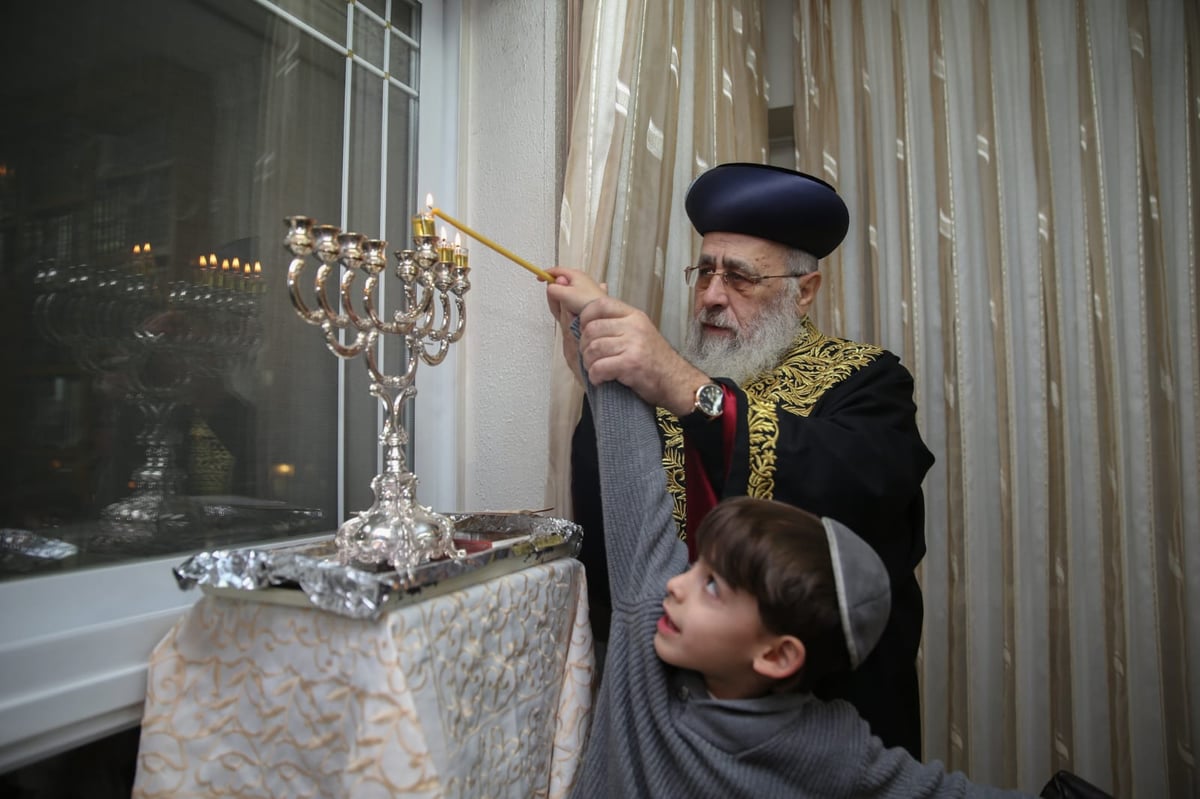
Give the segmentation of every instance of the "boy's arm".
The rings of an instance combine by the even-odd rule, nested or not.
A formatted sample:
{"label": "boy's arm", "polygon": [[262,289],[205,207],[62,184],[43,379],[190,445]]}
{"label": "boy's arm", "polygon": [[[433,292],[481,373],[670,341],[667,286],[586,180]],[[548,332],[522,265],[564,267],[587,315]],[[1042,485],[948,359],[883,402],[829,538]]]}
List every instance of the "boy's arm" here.
{"label": "boy's arm", "polygon": [[[597,386],[587,379],[586,388],[594,419],[611,593],[614,606],[647,598],[660,599],[664,595],[666,580],[684,570],[687,562],[685,545],[676,537],[672,511],[673,503],[667,491],[660,438],[653,409],[622,384],[611,380]],[[570,332],[578,338],[580,323],[575,319]]]}

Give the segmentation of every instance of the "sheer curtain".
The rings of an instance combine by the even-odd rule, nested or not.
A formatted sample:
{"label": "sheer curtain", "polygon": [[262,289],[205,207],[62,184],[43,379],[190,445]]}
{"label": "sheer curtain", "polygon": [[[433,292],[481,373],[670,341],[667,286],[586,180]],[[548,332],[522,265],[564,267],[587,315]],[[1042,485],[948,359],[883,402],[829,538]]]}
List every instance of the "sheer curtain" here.
{"label": "sheer curtain", "polygon": [[[732,160],[766,162],[767,108],[765,79],[760,65],[763,49],[761,0],[599,0],[573,6],[579,29],[568,34],[577,45],[579,62],[561,212],[558,262],[581,269],[609,284],[609,292],[647,312],[675,343],[681,341],[689,307],[681,270],[692,262],[698,242],[683,210],[683,197],[692,179],[711,165]],[[559,357],[553,364],[548,502],[561,515],[570,515],[570,436],[580,412],[582,393]]]}
{"label": "sheer curtain", "polygon": [[982,781],[1036,790],[1055,769],[1068,768],[1122,797],[1197,796],[1200,788],[1195,761],[1200,703],[1200,403],[1200,348],[1196,240],[1200,225],[1200,13],[1195,2],[1174,0],[980,2],[796,0],[796,164],[837,184],[851,208],[851,232],[828,271],[815,320],[827,331],[882,344],[899,353],[916,377],[921,428],[938,461],[926,480],[928,554],[921,569],[926,605],[922,666],[926,752]]}

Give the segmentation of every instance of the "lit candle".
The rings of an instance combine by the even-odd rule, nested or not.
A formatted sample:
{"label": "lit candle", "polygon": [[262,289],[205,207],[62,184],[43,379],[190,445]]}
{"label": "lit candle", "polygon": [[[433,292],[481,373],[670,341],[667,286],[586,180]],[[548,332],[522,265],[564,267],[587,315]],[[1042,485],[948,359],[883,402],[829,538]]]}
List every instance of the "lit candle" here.
{"label": "lit candle", "polygon": [[453,263],[454,257],[454,251],[447,238],[447,232],[445,227],[443,227],[437,249],[438,261],[444,263]]}
{"label": "lit candle", "polygon": [[454,265],[464,267],[468,266],[468,257],[467,250],[461,246],[461,234],[456,233],[454,249]]}
{"label": "lit candle", "polygon": [[[470,228],[464,224],[446,214],[436,207],[430,212],[435,216],[439,217],[467,235],[518,264],[534,274],[540,279],[548,283],[554,282],[552,277],[548,273]],[[433,198],[429,196],[426,201],[431,202]]]}
{"label": "lit candle", "polygon": [[135,244],[132,251],[134,255],[138,255],[141,253],[141,249],[140,245]]}
{"label": "lit candle", "polygon": [[432,215],[426,213],[417,215],[412,217],[412,229],[414,237],[429,237],[435,235],[435,223]]}
{"label": "lit candle", "polygon": [[144,244],[142,249],[144,254],[149,254],[151,251],[151,246],[149,242]]}

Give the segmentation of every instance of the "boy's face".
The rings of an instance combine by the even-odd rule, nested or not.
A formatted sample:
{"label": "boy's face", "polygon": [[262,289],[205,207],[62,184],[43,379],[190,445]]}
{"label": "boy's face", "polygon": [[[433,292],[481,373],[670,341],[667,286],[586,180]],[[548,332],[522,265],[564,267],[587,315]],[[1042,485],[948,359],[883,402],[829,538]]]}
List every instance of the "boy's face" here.
{"label": "boy's face", "polygon": [[755,597],[747,592],[733,589],[701,559],[686,571],[668,581],[663,616],[659,621],[654,638],[655,653],[664,661],[672,665],[700,672],[704,677],[710,693],[716,698],[737,698],[762,694],[770,682],[754,671],[754,658],[768,648],[775,637],[763,626]]}

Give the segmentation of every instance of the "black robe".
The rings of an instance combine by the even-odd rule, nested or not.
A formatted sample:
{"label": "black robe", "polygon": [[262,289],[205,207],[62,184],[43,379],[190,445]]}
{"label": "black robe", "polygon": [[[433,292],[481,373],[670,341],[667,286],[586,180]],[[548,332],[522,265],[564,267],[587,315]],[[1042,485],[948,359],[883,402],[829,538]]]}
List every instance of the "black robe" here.
{"label": "black robe", "polygon": [[[878,348],[823,336],[805,319],[804,331],[779,367],[740,386],[718,378],[728,391],[724,418],[709,422],[690,415],[682,421],[660,409],[658,415],[664,442],[664,464],[681,538],[700,521],[687,518],[688,488],[683,474],[689,468],[703,468],[717,499],[745,495],[776,499],[843,522],[874,547],[887,567],[892,584],[892,610],[887,627],[873,652],[855,672],[820,686],[818,694],[850,700],[887,746],[903,746],[919,759],[921,748],[920,702],[915,660],[922,630],[923,603],[914,570],[925,553],[922,481],[934,460],[917,431],[912,377],[893,354]],[[580,557],[586,566],[593,627],[597,640],[606,640],[610,608],[593,425],[587,405],[573,438],[572,483],[575,518],[585,531]]]}

